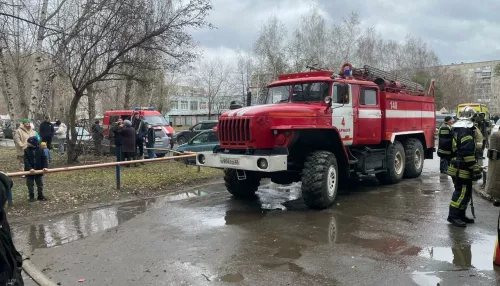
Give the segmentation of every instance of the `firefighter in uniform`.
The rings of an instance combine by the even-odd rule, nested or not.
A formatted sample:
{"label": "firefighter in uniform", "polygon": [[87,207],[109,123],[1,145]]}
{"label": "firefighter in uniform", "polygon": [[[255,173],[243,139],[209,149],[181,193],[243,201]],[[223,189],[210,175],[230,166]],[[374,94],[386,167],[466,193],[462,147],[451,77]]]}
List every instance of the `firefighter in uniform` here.
{"label": "firefighter in uniform", "polygon": [[474,220],[466,216],[466,210],[472,195],[472,182],[478,180],[482,177],[480,168],[477,163],[476,152],[476,144],[474,136],[474,126],[473,119],[476,113],[472,107],[466,106],[460,111],[459,120],[453,126],[452,156],[448,170],[448,174],[453,178],[454,186],[454,190],[449,209],[449,214],[447,220],[454,225],[460,227],[466,227],[466,223],[474,223]]}
{"label": "firefighter in uniform", "polygon": [[437,154],[440,158],[440,170],[441,174],[447,174],[447,171],[451,157],[452,151],[452,145],[453,137],[451,125],[455,122],[451,116],[446,116],[444,122],[440,127],[438,131],[438,139],[439,137]]}
{"label": "firefighter in uniform", "polygon": [[491,134],[489,149],[487,153],[488,162],[487,181],[485,190],[487,194],[497,199],[500,199],[500,132],[498,131]]}

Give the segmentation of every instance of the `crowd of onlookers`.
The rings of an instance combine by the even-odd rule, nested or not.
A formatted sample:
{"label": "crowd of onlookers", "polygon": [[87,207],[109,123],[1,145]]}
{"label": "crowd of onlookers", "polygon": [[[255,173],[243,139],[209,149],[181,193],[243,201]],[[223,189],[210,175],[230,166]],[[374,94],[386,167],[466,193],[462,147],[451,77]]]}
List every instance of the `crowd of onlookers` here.
{"label": "crowd of onlookers", "polygon": [[[16,149],[16,156],[22,171],[31,172],[48,169],[49,164],[52,160],[51,149],[52,151],[56,141],[58,145],[58,153],[64,156],[67,134],[68,130],[65,124],[58,120],[53,125],[48,117],[40,125],[38,133],[32,126],[30,120],[24,119],[21,126],[15,131],[14,138],[14,142]],[[117,161],[129,161],[144,157],[144,144],[146,146],[149,159],[156,157],[154,150],[155,132],[151,125],[143,121],[138,113],[132,116],[131,120],[124,120],[121,118],[111,127],[109,139],[114,141],[116,155]],[[35,201],[34,186],[37,185],[37,200],[47,200],[43,194],[43,174],[25,175],[30,201]],[[100,156],[102,148],[102,142],[104,138],[103,129],[98,120],[96,120],[90,129],[94,146],[95,154]]]}

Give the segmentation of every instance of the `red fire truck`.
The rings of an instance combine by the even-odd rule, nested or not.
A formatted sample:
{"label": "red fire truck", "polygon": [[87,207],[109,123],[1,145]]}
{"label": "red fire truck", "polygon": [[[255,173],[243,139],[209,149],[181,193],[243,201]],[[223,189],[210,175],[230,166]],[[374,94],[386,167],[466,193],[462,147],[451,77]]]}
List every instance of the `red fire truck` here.
{"label": "red fire truck", "polygon": [[197,165],[224,169],[225,186],[230,193],[238,197],[251,197],[257,190],[261,179],[270,178],[274,183],[285,184],[302,181],[302,196],[307,206],[318,209],[325,208],[334,203],[340,183],[346,185],[360,174],[374,174],[382,184],[395,184],[404,178],[420,177],[425,159],[432,159],[434,150],[435,113],[434,96],[434,82],[426,92],[421,85],[369,66],[353,69],[350,63],[345,63],[337,76],[333,71],[317,70],[301,73],[280,75],[278,80],[269,85],[267,94],[260,105],[245,107],[224,113],[218,121],[218,136],[221,143],[210,152],[199,152],[196,157]]}

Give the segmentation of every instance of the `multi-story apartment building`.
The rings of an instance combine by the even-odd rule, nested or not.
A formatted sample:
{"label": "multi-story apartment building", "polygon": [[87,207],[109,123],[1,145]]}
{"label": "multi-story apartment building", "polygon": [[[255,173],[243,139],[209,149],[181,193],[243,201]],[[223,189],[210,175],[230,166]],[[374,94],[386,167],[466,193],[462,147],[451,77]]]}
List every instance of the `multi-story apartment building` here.
{"label": "multi-story apartment building", "polygon": [[468,80],[476,102],[487,104],[491,114],[500,114],[500,77],[494,74],[495,67],[500,64],[500,60],[495,61],[490,61],[467,63],[454,64],[443,66],[447,68],[459,70],[465,75]]}

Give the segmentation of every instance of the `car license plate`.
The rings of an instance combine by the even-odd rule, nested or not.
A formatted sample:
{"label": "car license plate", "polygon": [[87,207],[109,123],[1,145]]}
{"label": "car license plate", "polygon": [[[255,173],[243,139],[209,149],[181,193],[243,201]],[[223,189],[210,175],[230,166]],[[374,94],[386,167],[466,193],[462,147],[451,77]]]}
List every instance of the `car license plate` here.
{"label": "car license plate", "polygon": [[226,165],[232,165],[236,166],[239,165],[239,159],[227,158],[220,158],[220,163]]}
{"label": "car license plate", "polygon": [[156,137],[156,141],[162,141],[160,137]]}

